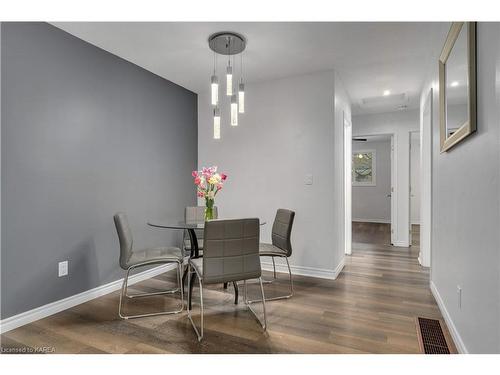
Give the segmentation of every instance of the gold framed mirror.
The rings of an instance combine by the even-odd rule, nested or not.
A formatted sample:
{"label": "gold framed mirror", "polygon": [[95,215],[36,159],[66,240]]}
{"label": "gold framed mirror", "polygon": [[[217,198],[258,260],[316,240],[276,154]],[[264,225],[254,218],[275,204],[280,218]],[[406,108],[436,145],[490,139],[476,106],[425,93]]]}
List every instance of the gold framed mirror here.
{"label": "gold framed mirror", "polygon": [[439,59],[439,100],[440,122],[440,144],[441,152],[445,152],[476,131],[476,22],[453,22],[450,29]]}

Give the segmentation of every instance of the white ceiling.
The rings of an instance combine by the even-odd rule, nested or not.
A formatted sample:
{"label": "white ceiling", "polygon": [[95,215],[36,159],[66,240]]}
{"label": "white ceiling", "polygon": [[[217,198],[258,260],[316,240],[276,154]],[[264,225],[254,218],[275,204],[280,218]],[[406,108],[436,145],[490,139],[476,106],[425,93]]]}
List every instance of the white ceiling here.
{"label": "white ceiling", "polygon": [[[239,32],[247,38],[248,44],[244,54],[244,65],[245,79],[249,83],[336,69],[339,73],[352,100],[354,113],[388,112],[396,110],[394,103],[377,105],[373,108],[362,108],[357,104],[364,98],[381,97],[384,90],[390,90],[391,94],[407,93],[408,97],[408,108],[417,108],[422,84],[432,58],[443,43],[441,39],[443,24],[435,23],[281,23],[247,23],[167,22],[163,23],[105,22],[56,22],[55,26],[197,93],[208,89],[213,65],[213,55],[208,47],[207,38],[212,33],[226,30]],[[219,58],[219,68],[222,73],[223,63]]]}

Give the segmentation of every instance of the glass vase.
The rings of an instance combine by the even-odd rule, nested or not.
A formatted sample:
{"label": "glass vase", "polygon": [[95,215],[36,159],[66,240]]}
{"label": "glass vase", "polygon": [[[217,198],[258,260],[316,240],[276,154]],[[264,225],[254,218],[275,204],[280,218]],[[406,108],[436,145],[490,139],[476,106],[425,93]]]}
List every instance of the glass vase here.
{"label": "glass vase", "polygon": [[205,221],[206,221],[214,219],[214,200],[212,199],[206,199],[205,216]]}

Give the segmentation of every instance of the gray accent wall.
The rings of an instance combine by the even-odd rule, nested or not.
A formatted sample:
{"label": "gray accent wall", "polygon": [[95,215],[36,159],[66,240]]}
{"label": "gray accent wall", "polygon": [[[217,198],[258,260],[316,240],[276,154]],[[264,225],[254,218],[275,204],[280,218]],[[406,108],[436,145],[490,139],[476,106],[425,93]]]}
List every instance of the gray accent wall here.
{"label": "gray accent wall", "polygon": [[[119,246],[112,215],[119,210],[128,213],[136,247],[179,244],[179,233],[147,228],[146,221],[156,218],[176,221],[183,217],[184,206],[197,203],[190,173],[197,165],[197,95],[118,57],[85,42],[46,23],[1,23],[1,133],[1,224],[2,230],[1,247],[1,315],[3,319],[122,278],[124,273],[118,266]],[[69,276],[58,277],[58,262],[69,260]]]}

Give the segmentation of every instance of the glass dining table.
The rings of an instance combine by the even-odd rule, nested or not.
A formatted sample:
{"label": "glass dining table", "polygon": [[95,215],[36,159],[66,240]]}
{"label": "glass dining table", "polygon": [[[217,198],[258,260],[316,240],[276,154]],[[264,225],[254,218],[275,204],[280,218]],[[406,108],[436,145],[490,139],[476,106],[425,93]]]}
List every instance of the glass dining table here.
{"label": "glass dining table", "polygon": [[[200,250],[196,230],[204,230],[205,223],[186,221],[182,221],[174,222],[158,220],[152,220],[147,223],[150,227],[165,229],[184,230],[188,233],[190,241],[190,258],[200,258]],[[235,290],[235,304],[239,303],[238,302],[238,288],[237,283],[233,283]],[[196,275],[194,272],[191,276],[190,284],[192,289],[195,279]],[[183,274],[182,280],[184,285],[187,275],[188,269],[186,268]],[[261,226],[267,223],[264,221],[259,223]],[[224,285],[225,290],[227,287],[227,282]],[[189,301],[189,305],[191,309],[191,301]]]}

